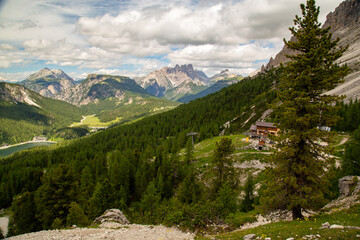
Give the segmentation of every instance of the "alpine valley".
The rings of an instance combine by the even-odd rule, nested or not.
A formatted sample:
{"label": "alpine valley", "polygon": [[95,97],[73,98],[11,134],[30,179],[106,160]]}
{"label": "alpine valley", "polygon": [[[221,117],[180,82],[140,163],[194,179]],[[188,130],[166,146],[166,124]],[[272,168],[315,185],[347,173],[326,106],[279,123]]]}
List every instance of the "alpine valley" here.
{"label": "alpine valley", "polygon": [[[0,128],[3,143],[17,142],[16,134],[23,129],[36,128],[36,133],[27,133],[28,138],[33,134],[63,138],[74,135],[74,139],[63,141],[50,147],[22,151],[0,160],[0,202],[1,216],[10,218],[7,236],[11,239],[253,239],[360,239],[360,119],[359,84],[360,0],[346,0],[327,16],[324,26],[331,26],[331,36],[317,24],[318,9],[313,0],[309,0],[302,7],[304,17],[296,17],[294,32],[300,38],[288,46],[305,46],[290,64],[287,56],[295,53],[285,48],[254,76],[244,77],[233,75],[227,69],[210,78],[190,64],[164,68],[134,79],[124,76],[92,74],[78,84],[60,70],[43,69],[28,78],[21,84],[0,83],[1,123],[6,122],[6,127]],[[87,136],[79,137],[82,129],[88,130],[84,125],[101,127],[112,126]],[[335,86],[329,93],[347,94],[344,101],[322,94]],[[343,52],[333,48],[331,37],[339,39],[339,46],[348,46]],[[11,132],[6,132],[20,123],[24,125]]]}
{"label": "alpine valley", "polygon": [[[128,77],[96,74],[91,74],[84,80],[78,83],[61,70],[53,70],[45,68],[31,75],[25,80],[20,83],[24,86],[13,84],[2,84],[3,97],[0,103],[5,106],[11,105],[12,109],[3,110],[8,114],[1,115],[2,121],[0,125],[1,129],[1,145],[17,143],[24,141],[28,141],[37,136],[44,136],[48,138],[63,138],[67,139],[82,136],[73,131],[87,133],[89,128],[94,130],[106,128],[115,124],[124,124],[141,118],[173,109],[183,102],[187,102],[217,91],[242,79],[225,70],[209,79],[204,72],[196,70],[190,64],[181,66],[177,65],[173,68],[167,67],[161,70],[153,72],[143,78],[136,78],[136,81]],[[55,121],[39,122],[38,116],[30,113],[39,111],[48,119],[52,119],[51,116],[59,116],[51,110],[61,113],[56,108],[44,107],[39,104],[40,97],[50,107],[55,98],[57,104],[63,103],[61,114],[63,121],[59,124]],[[17,119],[9,116],[14,116],[13,112],[19,113]],[[26,107],[33,110],[22,111]],[[12,99],[20,99],[23,101],[16,101]],[[30,124],[28,128],[23,124]],[[231,80],[223,80],[231,77]],[[9,86],[13,88],[9,92]],[[22,123],[17,124],[16,120]],[[181,100],[185,98],[189,100]]]}

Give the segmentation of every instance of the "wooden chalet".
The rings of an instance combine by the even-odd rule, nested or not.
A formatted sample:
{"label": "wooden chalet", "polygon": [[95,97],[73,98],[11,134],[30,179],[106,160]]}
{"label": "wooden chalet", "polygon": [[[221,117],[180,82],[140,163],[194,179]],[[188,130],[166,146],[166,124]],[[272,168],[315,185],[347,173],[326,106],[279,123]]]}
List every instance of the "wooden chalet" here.
{"label": "wooden chalet", "polygon": [[259,137],[257,138],[265,137],[269,135],[273,135],[277,136],[279,131],[279,130],[275,125],[274,127],[274,123],[261,121],[257,121],[255,124],[250,127],[250,137]]}

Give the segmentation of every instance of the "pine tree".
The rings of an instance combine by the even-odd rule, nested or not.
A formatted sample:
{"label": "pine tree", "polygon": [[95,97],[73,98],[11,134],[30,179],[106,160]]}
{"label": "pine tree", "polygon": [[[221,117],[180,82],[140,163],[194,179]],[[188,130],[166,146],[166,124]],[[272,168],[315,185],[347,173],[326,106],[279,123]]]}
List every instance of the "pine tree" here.
{"label": "pine tree", "polygon": [[66,225],[69,226],[75,225],[77,226],[84,227],[88,225],[89,225],[90,221],[89,220],[82,209],[76,202],[72,202],[70,205],[69,214],[68,213],[67,218]]}
{"label": "pine tree", "polygon": [[14,199],[12,206],[13,212],[11,223],[12,223],[12,235],[17,235],[40,230],[41,228],[39,225],[39,223],[35,217],[36,211],[36,206],[34,200],[34,193],[26,192]]}
{"label": "pine tree", "polygon": [[253,205],[254,201],[254,181],[252,176],[253,175],[249,173],[247,180],[244,187],[245,195],[244,199],[242,203],[242,208],[241,210],[245,212],[248,212],[254,209]]}
{"label": "pine tree", "polygon": [[360,125],[359,128],[353,133],[352,140],[348,143],[346,145],[345,150],[345,154],[342,167],[343,171],[346,175],[360,175]]}
{"label": "pine tree", "polygon": [[234,153],[235,148],[230,138],[221,138],[220,142],[216,142],[216,148],[214,151],[212,162],[214,166],[214,173],[215,177],[213,185],[212,197],[213,195],[214,197],[221,187],[222,187],[227,181],[232,188],[235,184],[234,182],[235,178],[234,176],[233,158],[230,156]]}
{"label": "pine tree", "polygon": [[188,138],[188,140],[186,144],[185,160],[188,165],[193,159],[194,149],[194,147],[192,143],[192,139],[190,138]]}
{"label": "pine tree", "polygon": [[278,139],[277,150],[272,158],[275,168],[271,169],[268,176],[267,187],[261,201],[266,210],[287,209],[292,211],[293,219],[302,218],[302,209],[319,209],[326,201],[324,194],[327,190],[328,183],[325,169],[329,161],[326,157],[327,149],[318,143],[319,139],[329,141],[329,133],[318,129],[317,126],[333,126],[337,119],[333,116],[337,109],[334,104],[342,98],[324,94],[324,92],[333,88],[341,81],[348,71],[347,66],[341,66],[335,62],[341,57],[346,48],[337,48],[338,39],[333,41],[330,32],[330,28],[322,29],[318,21],[319,9],[315,4],[315,0],[307,0],[306,6],[301,3],[302,17],[296,16],[294,20],[295,26],[290,28],[291,33],[295,37],[295,41],[284,41],[288,48],[295,51],[297,55],[287,56],[291,60],[286,66],[282,66],[284,73],[277,88],[277,97],[280,104],[273,106],[276,117],[281,133]]}
{"label": "pine tree", "polygon": [[55,168],[50,170],[49,172],[45,174],[42,180],[42,185],[36,190],[34,199],[36,204],[37,212],[36,216],[42,224],[44,229],[49,229],[52,225],[55,219],[60,219],[55,223],[65,222],[70,207],[70,203],[77,200],[78,194],[78,181],[77,177],[68,164],[62,164]]}

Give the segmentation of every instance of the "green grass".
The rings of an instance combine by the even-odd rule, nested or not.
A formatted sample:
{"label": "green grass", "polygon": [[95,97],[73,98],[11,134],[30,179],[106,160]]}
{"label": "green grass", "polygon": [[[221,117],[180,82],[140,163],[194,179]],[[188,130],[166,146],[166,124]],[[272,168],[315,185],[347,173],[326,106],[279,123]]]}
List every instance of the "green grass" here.
{"label": "green grass", "polygon": [[258,228],[249,229],[205,237],[203,236],[199,236],[195,239],[201,240],[202,239],[243,239],[244,236],[248,234],[254,234],[262,239],[269,237],[272,239],[286,239],[292,237],[296,239],[301,239],[307,235],[321,235],[316,239],[345,239],[360,239],[356,236],[360,234],[360,230],[352,229],[320,229],[323,223],[328,222],[332,225],[334,224],[346,226],[355,226],[360,227],[360,204],[357,204],[349,209],[330,214],[320,214],[309,219],[300,221],[282,222],[273,223],[257,227]]}
{"label": "green grass", "polygon": [[[195,147],[194,156],[196,159],[207,158],[212,155],[212,151],[216,148],[216,142],[218,142],[223,138],[230,138],[235,147],[236,148],[240,148],[244,146],[249,145],[249,143],[247,143],[243,140],[247,137],[244,135],[229,135],[231,136],[227,136],[215,137],[211,139],[207,139],[197,144],[195,144]],[[241,151],[239,150],[235,150],[235,153]]]}
{"label": "green grass", "polygon": [[89,116],[85,116],[84,120],[81,122],[73,122],[75,123],[71,124],[71,127],[80,126],[87,125],[85,126],[92,127],[106,127],[111,125],[114,124],[122,119],[123,118],[119,117],[114,120],[107,122],[101,122],[99,118],[94,115],[87,115]]}

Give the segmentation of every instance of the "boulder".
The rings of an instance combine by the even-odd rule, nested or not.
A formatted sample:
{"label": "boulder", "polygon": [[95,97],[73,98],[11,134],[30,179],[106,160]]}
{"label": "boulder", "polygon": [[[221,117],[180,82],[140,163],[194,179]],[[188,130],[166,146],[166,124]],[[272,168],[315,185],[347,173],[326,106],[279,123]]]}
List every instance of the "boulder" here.
{"label": "boulder", "polygon": [[323,226],[319,229],[326,229],[330,228],[330,226],[329,222],[327,222],[321,225]]}
{"label": "boulder", "polygon": [[254,234],[247,234],[249,235],[245,235],[243,239],[246,240],[250,240],[255,239],[256,235]]}
{"label": "boulder", "polygon": [[339,180],[339,189],[341,196],[350,196],[354,191],[359,182],[359,178],[356,176],[347,176],[340,179]]}
{"label": "boulder", "polygon": [[99,224],[101,224],[105,222],[116,222],[122,224],[130,224],[130,223],[121,210],[117,209],[109,209],[105,211],[104,214],[94,220],[94,223]]}

